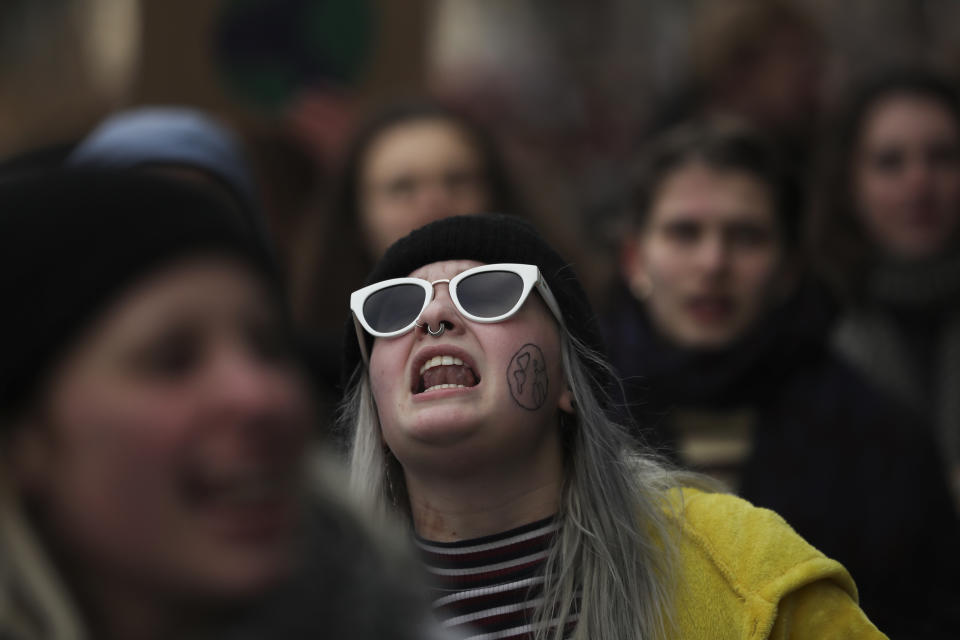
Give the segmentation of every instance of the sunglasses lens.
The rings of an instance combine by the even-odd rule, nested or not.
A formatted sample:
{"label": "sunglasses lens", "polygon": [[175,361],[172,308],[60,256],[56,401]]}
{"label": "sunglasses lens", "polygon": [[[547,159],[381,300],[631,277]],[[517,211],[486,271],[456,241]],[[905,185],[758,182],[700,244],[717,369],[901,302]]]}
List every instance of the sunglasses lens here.
{"label": "sunglasses lens", "polygon": [[468,276],[457,284],[457,297],[461,305],[468,313],[481,318],[493,318],[501,316],[510,311],[516,304],[523,292],[523,281],[519,274],[508,271],[487,271]]}
{"label": "sunglasses lens", "polygon": [[364,318],[371,328],[380,333],[389,333],[403,329],[415,321],[424,304],[425,292],[423,288],[413,284],[400,284],[379,290],[367,297],[363,304],[363,312]]}

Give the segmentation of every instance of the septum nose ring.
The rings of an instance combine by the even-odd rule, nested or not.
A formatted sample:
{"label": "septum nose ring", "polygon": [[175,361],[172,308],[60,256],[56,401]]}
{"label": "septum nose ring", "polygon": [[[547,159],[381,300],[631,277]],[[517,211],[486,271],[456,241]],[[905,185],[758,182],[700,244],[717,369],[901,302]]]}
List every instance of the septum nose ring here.
{"label": "septum nose ring", "polygon": [[439,329],[435,331],[431,328],[429,324],[420,323],[418,320],[414,325],[420,328],[426,328],[427,332],[433,337],[437,337],[444,333],[446,329],[446,321],[441,321]]}

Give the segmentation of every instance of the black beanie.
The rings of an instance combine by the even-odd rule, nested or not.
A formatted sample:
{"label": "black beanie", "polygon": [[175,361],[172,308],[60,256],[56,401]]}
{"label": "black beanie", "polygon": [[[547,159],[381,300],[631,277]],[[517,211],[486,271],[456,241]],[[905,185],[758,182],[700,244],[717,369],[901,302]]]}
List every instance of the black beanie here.
{"label": "black beanie", "polygon": [[[368,276],[367,284],[405,276],[424,265],[445,260],[473,260],[489,264],[506,262],[537,265],[555,297],[569,333],[594,351],[604,355],[605,350],[597,321],[586,295],[570,264],[545,242],[532,225],[517,217],[497,214],[449,217],[427,224],[394,243]],[[346,385],[362,360],[352,319],[347,326],[343,372]],[[600,386],[607,387],[606,372],[597,370],[594,374]],[[367,334],[368,348],[374,339]]]}
{"label": "black beanie", "polygon": [[56,170],[6,180],[0,184],[0,298],[4,307],[0,317],[0,418],[15,412],[29,402],[43,377],[78,336],[120,293],[159,267],[198,252],[224,252],[242,259],[273,285],[279,286],[279,277],[262,240],[249,231],[249,225],[224,203],[193,185],[143,173],[127,171]]}

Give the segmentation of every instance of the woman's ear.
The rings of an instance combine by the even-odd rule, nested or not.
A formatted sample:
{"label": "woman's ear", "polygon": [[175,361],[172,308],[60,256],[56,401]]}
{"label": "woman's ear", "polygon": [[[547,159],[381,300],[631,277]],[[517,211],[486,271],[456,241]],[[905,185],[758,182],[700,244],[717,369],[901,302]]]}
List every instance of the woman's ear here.
{"label": "woman's ear", "polygon": [[572,415],[576,414],[576,407],[573,392],[569,385],[566,384],[558,399],[558,406],[561,411]]}
{"label": "woman's ear", "polygon": [[621,276],[634,296],[641,301],[647,299],[652,291],[652,284],[646,271],[644,257],[644,249],[640,232],[632,230],[622,242],[620,247],[619,264]]}

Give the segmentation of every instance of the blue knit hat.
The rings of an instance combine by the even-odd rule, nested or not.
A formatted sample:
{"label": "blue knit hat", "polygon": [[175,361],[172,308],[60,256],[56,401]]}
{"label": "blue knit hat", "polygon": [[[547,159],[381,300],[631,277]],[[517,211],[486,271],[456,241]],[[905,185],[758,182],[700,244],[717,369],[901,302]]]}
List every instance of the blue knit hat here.
{"label": "blue knit hat", "polygon": [[204,170],[221,180],[239,196],[251,203],[257,201],[255,183],[246,162],[242,145],[232,132],[216,120],[200,111],[184,107],[146,107],[113,114],[101,123],[73,150],[67,161],[67,165],[112,168],[125,168],[153,164],[165,164],[191,167]]}
{"label": "blue knit hat", "polygon": [[80,142],[67,158],[66,166],[119,169],[152,166],[170,166],[196,169],[210,176],[227,189],[236,199],[258,233],[266,233],[259,193],[242,145],[236,135],[214,118],[198,110],[185,107],[155,106],[119,112],[107,118]]}

